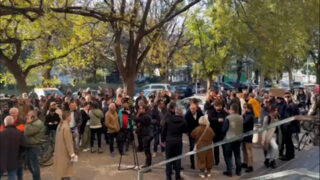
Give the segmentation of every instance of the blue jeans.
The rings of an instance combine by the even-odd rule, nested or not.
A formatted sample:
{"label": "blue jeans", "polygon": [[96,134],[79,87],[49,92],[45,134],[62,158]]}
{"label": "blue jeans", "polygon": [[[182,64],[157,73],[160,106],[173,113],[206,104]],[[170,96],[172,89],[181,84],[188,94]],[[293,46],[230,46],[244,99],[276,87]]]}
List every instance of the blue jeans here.
{"label": "blue jeans", "polygon": [[49,130],[48,133],[49,138],[51,143],[55,144],[56,130]]}
{"label": "blue jeans", "polygon": [[[153,131],[154,144],[153,151],[154,152],[156,153],[158,150],[158,145],[160,145],[160,134],[161,134],[159,129],[154,128]],[[161,152],[164,152],[165,151],[164,147],[161,146]]]}
{"label": "blue jeans", "polygon": [[19,167],[17,170],[17,180],[23,180],[23,167]]}
{"label": "blue jeans", "polygon": [[231,174],[232,174],[232,166],[233,168],[232,161],[232,154],[234,155],[236,166],[236,173],[237,175],[241,174],[241,158],[240,153],[241,141],[233,141],[235,142],[228,143],[223,145],[223,152],[225,160],[225,161],[227,168],[227,172]]}
{"label": "blue jeans", "polygon": [[40,169],[38,161],[38,157],[40,152],[40,147],[32,146],[34,147],[31,147],[27,148],[26,153],[26,162],[27,166],[33,177],[33,180],[40,180]]}
{"label": "blue jeans", "polygon": [[[17,179],[17,175],[18,169],[17,168],[15,169],[9,169],[7,170],[8,174],[8,180],[16,180]],[[1,180],[2,174],[1,170],[0,173],[0,180]]]}

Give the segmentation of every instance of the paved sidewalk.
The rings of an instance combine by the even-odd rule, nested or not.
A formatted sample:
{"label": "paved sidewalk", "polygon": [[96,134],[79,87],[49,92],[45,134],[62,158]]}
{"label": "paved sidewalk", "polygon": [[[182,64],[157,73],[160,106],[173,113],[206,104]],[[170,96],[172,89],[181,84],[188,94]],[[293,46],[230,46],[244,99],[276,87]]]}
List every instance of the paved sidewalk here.
{"label": "paved sidewalk", "polygon": [[[74,173],[73,180],[133,180],[137,179],[137,170],[128,170],[118,171],[119,154],[112,158],[109,154],[108,146],[104,145],[104,152],[101,154],[96,153],[92,154],[89,152],[82,152],[79,156],[79,162],[76,163],[74,167]],[[222,153],[222,149],[221,147],[220,163],[218,166],[214,166],[211,179],[228,179],[232,180],[239,179],[246,179],[262,175],[294,168],[306,168],[313,171],[319,170],[319,147],[315,147],[308,151],[298,152],[296,154],[297,159],[287,162],[278,161],[278,168],[274,170],[265,168],[263,164],[264,159],[263,150],[258,146],[256,144],[253,151],[254,155],[254,172],[250,173],[250,174],[243,172],[241,178],[235,175],[231,178],[227,177],[222,174],[225,169],[224,159]],[[182,166],[184,167],[184,171],[182,171],[182,176],[187,180],[196,180],[201,179],[198,175],[198,170],[190,170],[190,162],[189,158],[182,159]],[[152,172],[144,174],[144,180],[165,180],[165,167],[155,168]],[[53,166],[41,168],[41,174],[42,180],[55,180]],[[125,156],[123,156],[123,165],[127,165],[129,166],[133,164],[133,155],[131,151]],[[187,153],[189,149],[186,136],[184,136],[184,146],[183,151]],[[144,153],[138,153],[138,156],[140,165],[144,164]],[[165,160],[160,154],[155,158],[153,158],[153,163],[159,162]],[[31,180],[31,176],[29,172],[25,170],[24,176],[26,180]]]}

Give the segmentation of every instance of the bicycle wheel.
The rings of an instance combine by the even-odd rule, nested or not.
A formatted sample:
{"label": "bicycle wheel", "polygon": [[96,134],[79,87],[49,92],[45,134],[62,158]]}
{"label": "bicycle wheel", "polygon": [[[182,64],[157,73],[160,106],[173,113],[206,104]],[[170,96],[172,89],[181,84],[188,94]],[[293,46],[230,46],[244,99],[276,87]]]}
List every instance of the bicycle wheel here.
{"label": "bicycle wheel", "polygon": [[45,166],[47,166],[47,162],[51,159],[53,155],[54,149],[53,145],[50,143],[46,143],[41,146],[41,150],[39,156],[39,160],[38,160],[40,165]]}
{"label": "bicycle wheel", "polygon": [[295,133],[294,135],[293,133],[292,139],[295,150],[296,149],[300,151],[299,146],[299,139],[300,141],[299,137],[299,133]]}
{"label": "bicycle wheel", "polygon": [[300,140],[299,145],[299,150],[301,151],[302,150],[313,141],[311,141],[310,133],[304,133]]}

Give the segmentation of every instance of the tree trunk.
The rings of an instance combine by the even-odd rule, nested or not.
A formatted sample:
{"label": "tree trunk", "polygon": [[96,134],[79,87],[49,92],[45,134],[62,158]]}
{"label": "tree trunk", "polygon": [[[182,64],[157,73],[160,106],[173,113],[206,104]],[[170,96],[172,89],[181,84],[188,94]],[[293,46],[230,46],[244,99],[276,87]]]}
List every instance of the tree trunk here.
{"label": "tree trunk", "polygon": [[211,77],[207,77],[207,93],[210,89],[211,87],[212,77],[211,79],[212,75]]}
{"label": "tree trunk", "polygon": [[132,72],[131,73],[127,73],[125,76],[121,76],[123,77],[123,85],[124,89],[130,97],[133,97],[134,95],[135,82],[136,78],[136,73]]}
{"label": "tree trunk", "polygon": [[259,70],[256,70],[255,73],[255,81],[254,79],[255,82],[254,83],[258,84],[259,82]]}
{"label": "tree trunk", "polygon": [[319,60],[316,64],[315,62],[316,77],[316,84],[320,84],[320,63]]}
{"label": "tree trunk", "polygon": [[19,74],[13,74],[15,78],[18,88],[19,92],[22,93],[27,92],[27,88],[26,77],[23,73]]}
{"label": "tree trunk", "polygon": [[52,66],[49,67],[45,69],[44,69],[42,74],[44,78],[42,82],[43,86],[45,87],[49,87],[50,85],[51,84],[46,84],[46,82],[44,81],[49,80],[52,78],[51,75]]}
{"label": "tree trunk", "polygon": [[240,83],[242,68],[242,64],[240,60],[237,60],[237,74],[236,85],[237,87],[235,88],[239,88],[239,83]]}
{"label": "tree trunk", "polygon": [[96,69],[93,69],[92,74],[93,82],[95,82],[96,84],[97,80],[97,73]]}
{"label": "tree trunk", "polygon": [[260,75],[260,79],[259,88],[260,89],[264,88],[264,78],[265,80],[264,75],[261,71]]}
{"label": "tree trunk", "polygon": [[288,69],[289,83],[289,87],[292,92],[293,88],[293,70],[291,66],[290,66],[286,69]]}

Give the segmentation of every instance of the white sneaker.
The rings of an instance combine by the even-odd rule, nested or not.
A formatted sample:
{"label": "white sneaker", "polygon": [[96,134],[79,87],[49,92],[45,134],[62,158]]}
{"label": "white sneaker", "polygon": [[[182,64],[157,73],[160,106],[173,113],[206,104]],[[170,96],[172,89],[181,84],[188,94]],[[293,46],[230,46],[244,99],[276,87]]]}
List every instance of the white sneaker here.
{"label": "white sneaker", "polygon": [[158,155],[154,152],[153,154],[152,154],[153,159],[154,158]]}
{"label": "white sneaker", "polygon": [[205,178],[205,174],[203,173],[199,173],[199,175],[201,178]]}
{"label": "white sneaker", "polygon": [[207,176],[209,179],[211,177],[211,173],[208,173]]}
{"label": "white sneaker", "polygon": [[85,148],[87,149],[83,149],[83,152],[87,152],[91,149],[89,148]]}

